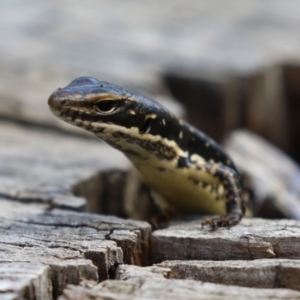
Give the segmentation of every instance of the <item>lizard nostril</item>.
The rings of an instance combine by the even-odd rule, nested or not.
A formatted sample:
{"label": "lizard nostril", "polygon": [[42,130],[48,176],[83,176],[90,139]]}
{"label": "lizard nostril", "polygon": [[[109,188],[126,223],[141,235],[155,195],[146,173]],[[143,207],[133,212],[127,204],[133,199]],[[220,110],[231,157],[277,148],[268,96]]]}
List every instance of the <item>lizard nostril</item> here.
{"label": "lizard nostril", "polygon": [[48,104],[51,108],[55,109],[59,109],[61,105],[59,101],[58,102],[58,98],[55,94],[54,92],[49,98],[48,100]]}
{"label": "lizard nostril", "polygon": [[67,106],[71,103],[70,102],[68,99],[58,96],[55,92],[49,97],[48,102],[48,104],[51,108],[58,109],[62,106]]}
{"label": "lizard nostril", "polygon": [[61,105],[68,105],[69,103],[70,102],[66,99],[64,99],[60,101]]}

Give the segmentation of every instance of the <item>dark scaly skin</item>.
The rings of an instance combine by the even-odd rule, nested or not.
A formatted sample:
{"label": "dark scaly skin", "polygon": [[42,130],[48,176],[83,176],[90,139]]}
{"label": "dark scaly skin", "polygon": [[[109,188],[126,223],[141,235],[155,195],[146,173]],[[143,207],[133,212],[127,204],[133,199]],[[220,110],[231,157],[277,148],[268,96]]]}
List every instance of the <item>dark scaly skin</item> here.
{"label": "dark scaly skin", "polygon": [[163,106],[157,102],[113,84],[102,82],[90,77],[81,77],[76,79],[65,88],[56,90],[49,98],[48,103],[53,113],[61,119],[71,124],[88,130],[122,152],[130,159],[140,172],[148,185],[164,198],[164,202],[177,207],[180,211],[189,212],[220,213],[219,205],[216,200],[224,198],[226,205],[226,214],[218,218],[205,219],[201,225],[209,225],[214,229],[221,226],[229,226],[236,225],[241,219],[245,212],[244,204],[242,199],[240,181],[238,171],[230,158],[219,145],[206,135],[189,124],[175,116]]}

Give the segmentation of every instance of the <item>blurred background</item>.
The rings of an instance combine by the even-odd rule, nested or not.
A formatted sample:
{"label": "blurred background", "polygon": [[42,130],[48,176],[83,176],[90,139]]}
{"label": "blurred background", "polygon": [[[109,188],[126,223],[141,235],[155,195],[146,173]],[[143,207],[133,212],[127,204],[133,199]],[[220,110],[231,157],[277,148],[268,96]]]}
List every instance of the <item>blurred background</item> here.
{"label": "blurred background", "polygon": [[[54,89],[67,85],[78,76],[92,76],[100,80],[109,81],[134,89],[163,102],[178,114],[186,116],[190,122],[220,142],[237,129],[243,128],[259,135],[254,137],[249,135],[246,142],[236,134],[240,156],[236,158],[241,169],[248,169],[242,158],[248,159],[248,149],[259,161],[257,166],[262,166],[269,155],[273,158],[268,164],[277,170],[285,188],[291,189],[291,184],[298,175],[298,165],[294,162],[300,160],[300,1],[267,0],[263,1],[217,0],[204,1],[186,0],[145,1],[129,0],[109,0],[65,1],[12,0],[0,2],[0,115],[3,120],[16,122],[20,124],[55,129],[80,135],[84,134],[54,118],[47,107],[47,99]],[[299,201],[298,179],[292,185]],[[260,147],[260,136],[271,143]],[[284,151],[292,160],[282,152],[270,152],[275,146]],[[230,139],[226,147],[236,156]],[[270,176],[276,171],[272,170],[261,178]],[[288,174],[280,174],[281,169],[286,169]],[[276,181],[276,187],[283,184]]]}
{"label": "blurred background", "polygon": [[51,92],[58,87],[64,86],[78,76],[89,75],[105,81],[111,81],[153,95],[160,94],[171,95],[186,106],[190,121],[220,140],[225,132],[243,126],[261,134],[300,160],[299,123],[297,114],[300,74],[298,62],[300,57],[300,1],[240,1],[232,0],[192,1],[157,1],[145,2],[133,0],[122,1],[114,0],[88,0],[83,5],[81,1],[53,1],[49,2],[12,0],[0,3],[0,44],[0,79],[0,114],[6,118],[16,117],[31,122],[52,123],[53,119],[47,108],[46,101]]}

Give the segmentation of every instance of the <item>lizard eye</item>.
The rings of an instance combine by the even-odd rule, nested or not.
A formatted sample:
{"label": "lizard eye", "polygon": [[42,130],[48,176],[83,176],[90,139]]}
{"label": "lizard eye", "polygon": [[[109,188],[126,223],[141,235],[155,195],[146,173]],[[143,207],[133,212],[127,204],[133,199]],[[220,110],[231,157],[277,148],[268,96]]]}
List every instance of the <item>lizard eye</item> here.
{"label": "lizard eye", "polygon": [[111,100],[104,100],[95,104],[95,106],[94,106],[97,111],[101,113],[109,113],[113,112],[116,108],[117,106],[115,101]]}

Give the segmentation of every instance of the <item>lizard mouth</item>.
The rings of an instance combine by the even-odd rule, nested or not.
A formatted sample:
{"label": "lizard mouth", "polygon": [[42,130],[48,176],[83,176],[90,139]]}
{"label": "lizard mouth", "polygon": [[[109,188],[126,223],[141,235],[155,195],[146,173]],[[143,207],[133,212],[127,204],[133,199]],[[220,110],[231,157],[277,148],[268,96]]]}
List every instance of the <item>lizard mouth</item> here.
{"label": "lizard mouth", "polygon": [[[77,100],[74,95],[70,98],[70,95],[68,95],[68,98],[62,94],[55,92],[48,98],[48,103],[49,107],[53,114],[62,120],[68,123],[76,126],[96,133],[100,131],[100,127],[99,127],[102,122],[97,118],[98,127],[93,126],[92,124],[95,120],[96,114],[89,111],[89,108],[84,105],[83,101],[81,101],[78,94]],[[60,92],[60,90],[57,91]]]}
{"label": "lizard mouth", "polygon": [[69,117],[74,120],[80,112],[81,110],[77,108],[74,104],[74,102],[72,106],[72,101],[69,100],[62,96],[57,95],[56,91],[49,97],[48,102],[48,104],[53,114],[65,120],[68,116]]}
{"label": "lizard mouth", "polygon": [[58,97],[57,97],[54,92],[53,95],[52,93],[48,100],[48,105],[52,112],[56,115],[58,114],[56,113],[59,113],[61,108],[61,104]]}
{"label": "lizard mouth", "polygon": [[57,90],[51,94],[48,100],[48,104],[51,110],[56,111],[60,111],[66,108],[74,107],[75,108],[84,108],[86,105],[83,95],[79,93],[71,93],[62,89]]}

